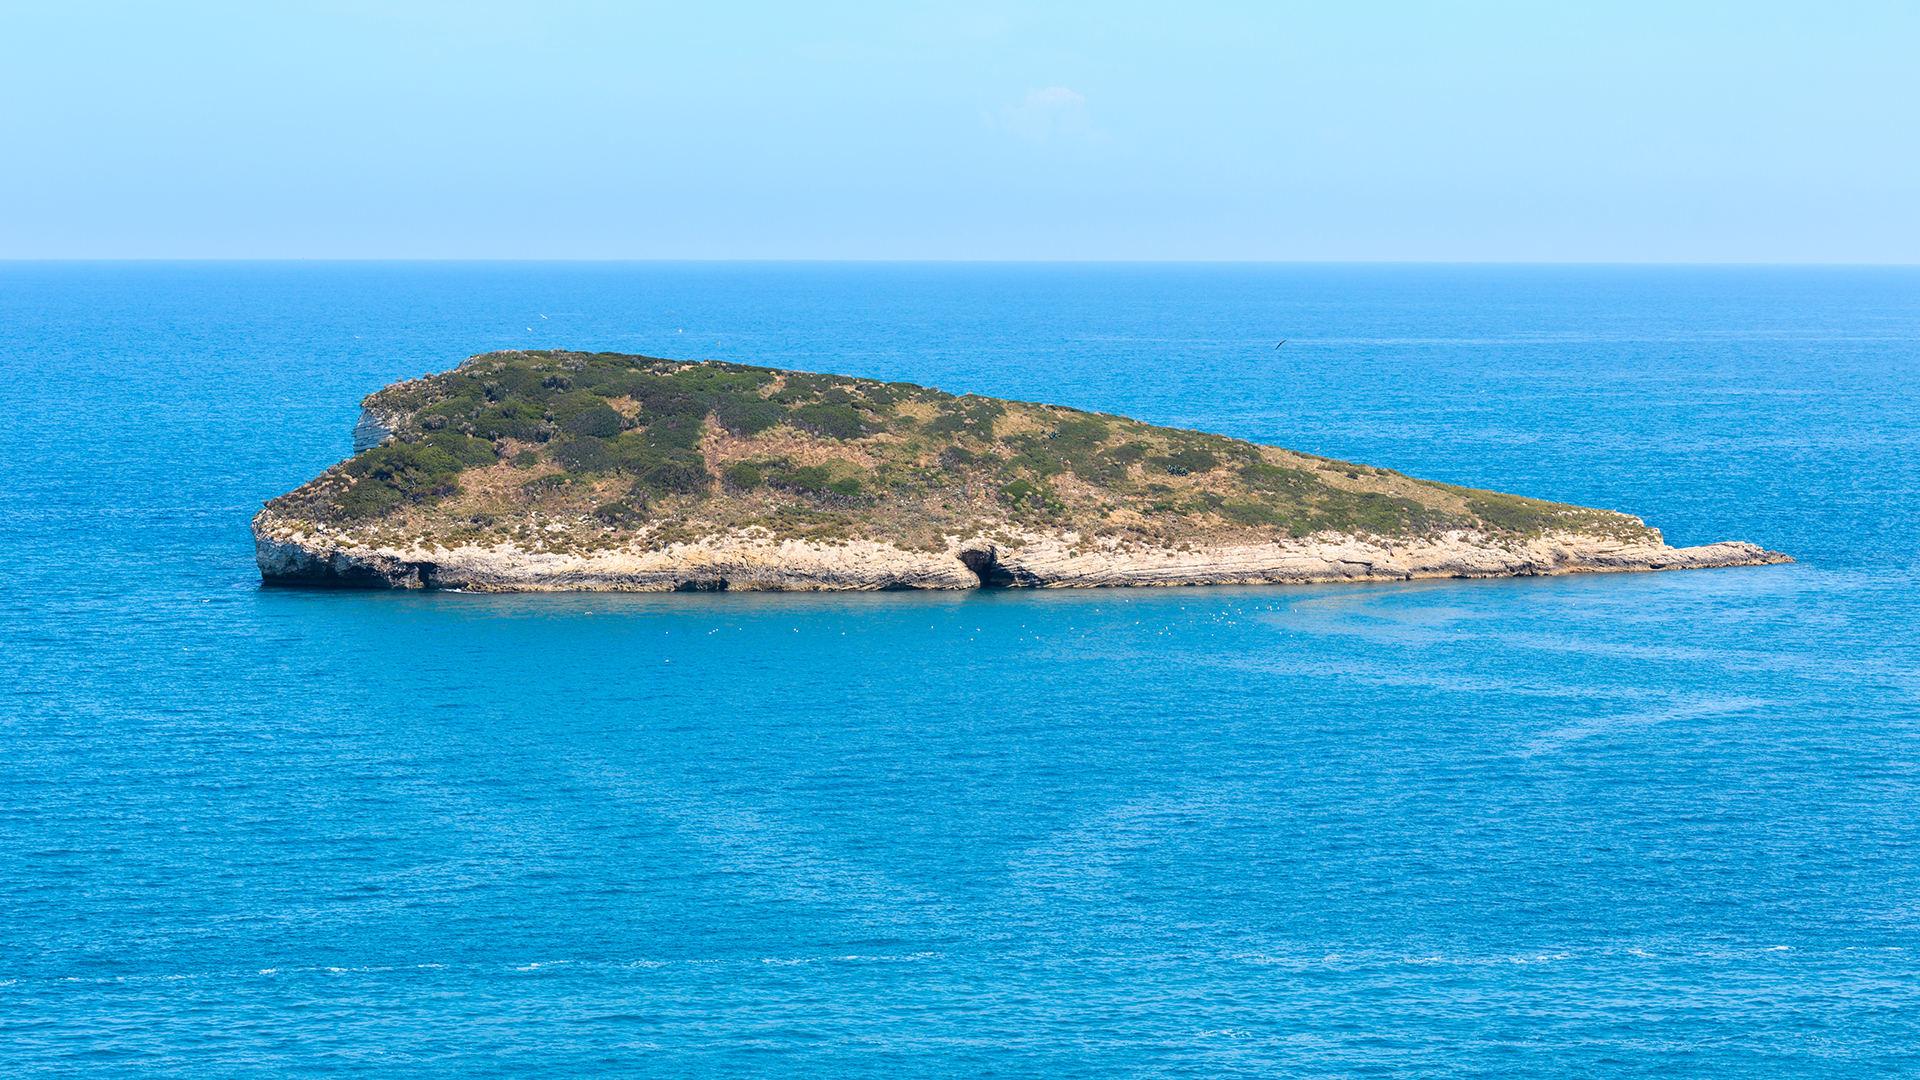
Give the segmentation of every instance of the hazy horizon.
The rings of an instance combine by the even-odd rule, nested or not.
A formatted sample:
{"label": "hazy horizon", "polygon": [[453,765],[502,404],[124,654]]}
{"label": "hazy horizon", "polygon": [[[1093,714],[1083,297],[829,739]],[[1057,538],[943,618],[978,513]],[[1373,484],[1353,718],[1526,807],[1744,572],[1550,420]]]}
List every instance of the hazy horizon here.
{"label": "hazy horizon", "polygon": [[163,10],[110,2],[16,10],[0,54],[0,139],[11,166],[0,173],[0,259],[254,259],[1246,262],[1903,265],[1919,261],[1920,12],[1895,5],[1536,8],[1496,3],[1442,11],[1401,4],[1356,10],[1210,4],[1180,10],[1092,4],[675,8],[594,3],[338,3],[296,10],[201,2]]}

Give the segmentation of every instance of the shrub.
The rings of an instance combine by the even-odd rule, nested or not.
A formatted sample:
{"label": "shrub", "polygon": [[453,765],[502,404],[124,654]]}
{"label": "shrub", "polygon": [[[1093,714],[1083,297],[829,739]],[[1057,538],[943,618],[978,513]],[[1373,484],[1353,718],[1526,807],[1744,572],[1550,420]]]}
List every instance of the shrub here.
{"label": "shrub", "polygon": [[1302,470],[1260,463],[1254,463],[1240,470],[1241,477],[1251,487],[1269,490],[1302,491],[1317,486],[1312,477]]}
{"label": "shrub", "polygon": [[484,403],[480,397],[460,396],[441,402],[426,409],[419,414],[422,426],[432,429],[436,424],[440,427],[445,427],[449,421],[459,421],[468,419],[483,409]]}
{"label": "shrub", "polygon": [[645,518],[644,513],[625,502],[617,501],[600,505],[593,510],[593,516],[604,523],[617,527],[626,527],[643,522]]}
{"label": "shrub", "polygon": [[651,466],[638,476],[639,485],[652,491],[691,494],[703,492],[711,485],[712,478],[705,468],[703,460],[696,453],[691,460],[665,460]]}
{"label": "shrub", "polygon": [[1004,414],[1004,408],[999,402],[968,395],[943,402],[948,411],[931,422],[926,429],[931,434],[970,434],[985,441],[994,439],[994,420]]}
{"label": "shrub", "polygon": [[377,516],[397,506],[402,500],[402,494],[383,482],[368,477],[355,482],[341,498],[340,503],[344,515],[349,518],[365,518]]}
{"label": "shrub", "polygon": [[619,464],[602,439],[589,436],[583,436],[565,442],[553,453],[554,460],[570,471],[585,473],[613,471]]}
{"label": "shrub", "polygon": [[488,439],[512,438],[524,441],[544,440],[551,432],[551,427],[544,420],[544,411],[522,398],[512,398],[482,412],[473,421],[473,434]]}
{"label": "shrub", "polygon": [[581,390],[567,393],[554,395],[545,402],[545,412],[550,413],[554,421],[566,421],[582,414],[609,407],[604,398],[587,391]]}
{"label": "shrub", "polygon": [[1091,419],[1079,420],[1064,421],[1048,438],[1056,443],[1060,452],[1089,451],[1101,444],[1110,436],[1110,428],[1103,422]]}
{"label": "shrub", "polygon": [[1003,437],[1001,441],[1015,451],[1007,460],[1007,466],[1012,469],[1024,469],[1041,478],[1060,473],[1065,467],[1049,441],[1036,435],[1023,433]]}
{"label": "shrub", "polygon": [[623,428],[623,418],[619,412],[603,403],[577,413],[565,419],[560,425],[560,430],[569,435],[608,438],[619,435]]}
{"label": "shrub", "polygon": [[1157,464],[1161,465],[1172,475],[1184,475],[1212,470],[1220,464],[1219,459],[1211,452],[1202,449],[1187,447],[1171,455],[1151,459]]}
{"label": "shrub", "polygon": [[787,418],[787,410],[777,404],[754,397],[712,395],[706,398],[716,421],[729,431],[743,435],[752,435],[776,426]]}
{"label": "shrub", "polygon": [[781,486],[809,492],[818,492],[826,489],[832,481],[829,471],[823,466],[803,466],[779,478]]}
{"label": "shrub", "polygon": [[696,415],[679,414],[655,421],[645,428],[643,438],[646,444],[656,449],[668,449],[691,450],[698,444],[704,432],[704,414]]}
{"label": "shrub", "polygon": [[415,444],[392,442],[364,452],[349,461],[343,471],[357,479],[341,500],[342,513],[351,518],[373,516],[391,509],[403,501],[433,501],[457,491],[452,482],[463,467],[462,462],[443,448],[425,443]]}
{"label": "shrub", "polygon": [[832,376],[800,372],[786,372],[784,387],[772,396],[771,400],[785,404],[795,404],[804,402],[834,388],[836,381]]}
{"label": "shrub", "polygon": [[517,468],[530,468],[537,464],[539,460],[538,454],[530,449],[523,449],[514,455],[510,462]]}
{"label": "shrub", "polygon": [[758,388],[775,379],[773,370],[745,365],[721,363],[710,363],[700,367],[684,370],[673,376],[677,381],[699,391],[735,394],[750,394],[757,397]]}
{"label": "shrub", "polygon": [[743,461],[735,464],[726,471],[726,478],[736,486],[746,489],[756,488],[762,484],[764,479],[760,468],[752,462]]}
{"label": "shrub", "polygon": [[494,464],[498,459],[498,455],[491,443],[484,439],[476,438],[449,431],[441,431],[428,436],[424,441],[428,445],[446,452],[463,466],[485,466]]}
{"label": "shrub", "polygon": [[882,425],[852,406],[843,404],[814,404],[801,406],[793,410],[792,415],[797,426],[837,439],[857,438],[871,430],[883,430]]}
{"label": "shrub", "polygon": [[648,416],[655,421],[673,417],[691,418],[697,421],[705,417],[707,406],[671,379],[659,378],[647,385],[636,387],[631,395],[641,401]]}

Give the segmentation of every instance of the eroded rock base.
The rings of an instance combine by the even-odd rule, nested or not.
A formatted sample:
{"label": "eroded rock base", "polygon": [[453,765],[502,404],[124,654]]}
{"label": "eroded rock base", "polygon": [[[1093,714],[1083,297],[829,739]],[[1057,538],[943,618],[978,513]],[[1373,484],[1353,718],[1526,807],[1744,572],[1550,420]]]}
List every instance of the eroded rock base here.
{"label": "eroded rock base", "polygon": [[1258,544],[1172,549],[1094,543],[1073,535],[1024,537],[1019,545],[976,539],[942,552],[905,550],[870,540],[831,544],[724,537],[650,550],[621,548],[580,555],[522,551],[510,545],[400,548],[331,545],[324,536],[262,534],[256,530],[257,559],[264,582],[277,585],[372,589],[450,589],[491,592],[574,591],[865,591],[904,589],[1032,588],[1268,584],[1554,575],[1766,565],[1793,561],[1787,556],[1739,540],[1682,549],[1567,535],[1518,540],[1463,533],[1405,543],[1328,537]]}

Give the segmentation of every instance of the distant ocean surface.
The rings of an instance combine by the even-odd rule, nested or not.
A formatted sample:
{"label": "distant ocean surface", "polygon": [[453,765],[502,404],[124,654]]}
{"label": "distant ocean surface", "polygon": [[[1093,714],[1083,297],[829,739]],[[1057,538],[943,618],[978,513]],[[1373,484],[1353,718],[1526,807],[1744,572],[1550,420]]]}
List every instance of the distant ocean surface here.
{"label": "distant ocean surface", "polygon": [[[1649,1076],[1870,1077],[1920,1072],[1920,280],[1916,269],[672,264],[240,264],[0,264],[0,1071],[12,1076]],[[1796,556],[1792,566],[1672,574],[1354,586],[874,595],[567,595],[333,594],[260,588],[246,522],[261,504],[345,456],[364,393],[503,347],[570,347],[825,370],[1121,413],[1399,469],[1412,475],[1633,512],[1680,545],[1743,538]]]}

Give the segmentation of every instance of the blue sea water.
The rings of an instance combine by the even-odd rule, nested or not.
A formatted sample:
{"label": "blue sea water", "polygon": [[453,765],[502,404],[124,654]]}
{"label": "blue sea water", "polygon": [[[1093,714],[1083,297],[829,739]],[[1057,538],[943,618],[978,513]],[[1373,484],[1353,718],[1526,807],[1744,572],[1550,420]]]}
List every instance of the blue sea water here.
{"label": "blue sea water", "polygon": [[[1912,269],[869,265],[0,264],[0,1057],[9,1075],[836,1076],[1877,1076],[1920,1071],[1920,414],[1920,273]],[[1297,588],[848,595],[495,596],[319,593],[259,587],[246,523],[259,504],[345,456],[362,394],[491,348],[595,348],[828,370],[1120,412],[1486,487],[1639,513],[1679,544],[1745,538],[1796,556],[1794,565],[1678,574]]]}

